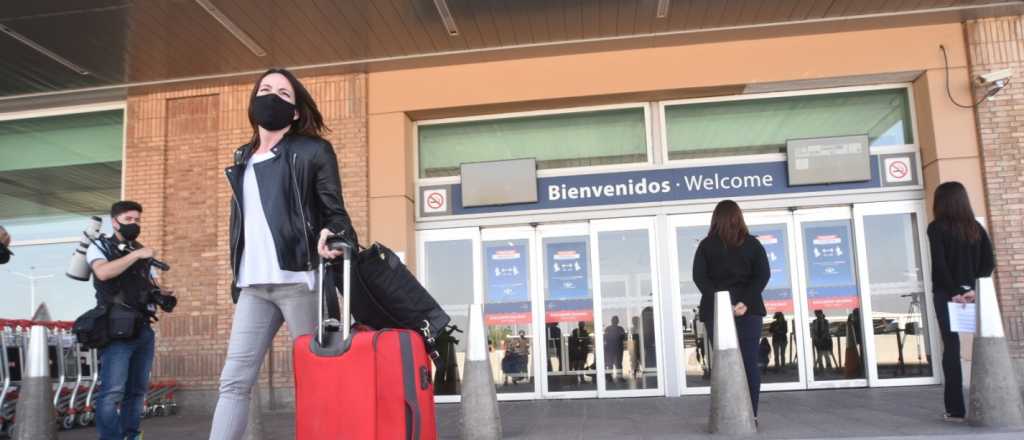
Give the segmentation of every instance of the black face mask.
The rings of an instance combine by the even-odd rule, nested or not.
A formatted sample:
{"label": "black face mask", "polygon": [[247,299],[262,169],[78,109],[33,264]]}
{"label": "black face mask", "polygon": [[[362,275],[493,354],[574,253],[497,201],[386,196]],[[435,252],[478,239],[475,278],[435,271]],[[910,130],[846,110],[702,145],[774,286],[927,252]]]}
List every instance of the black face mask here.
{"label": "black face mask", "polygon": [[118,231],[123,238],[128,242],[134,241],[140,235],[141,229],[140,225],[136,223],[130,224],[121,224]]}
{"label": "black face mask", "polygon": [[294,117],[295,105],[286,101],[276,94],[271,93],[266,95],[258,96],[253,99],[251,107],[253,116],[257,124],[267,130],[272,131],[278,131],[290,125]]}
{"label": "black face mask", "polygon": [[10,259],[13,254],[6,245],[0,242],[0,264],[6,264]]}

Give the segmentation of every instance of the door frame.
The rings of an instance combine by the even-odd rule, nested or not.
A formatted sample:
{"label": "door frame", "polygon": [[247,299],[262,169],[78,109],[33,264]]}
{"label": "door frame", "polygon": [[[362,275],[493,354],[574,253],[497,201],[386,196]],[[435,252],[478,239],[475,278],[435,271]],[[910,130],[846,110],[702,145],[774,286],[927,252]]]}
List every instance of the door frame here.
{"label": "door frame", "polygon": [[710,386],[691,386],[686,380],[686,361],[685,342],[681,328],[682,308],[681,275],[678,270],[680,261],[679,254],[677,229],[687,227],[709,227],[712,213],[710,212],[669,215],[667,219],[668,233],[667,243],[669,247],[667,254],[669,261],[669,270],[668,275],[671,285],[671,302],[673,309],[671,314],[673,322],[672,328],[677,330],[673,336],[673,344],[676,360],[676,378],[680,391],[680,395],[705,395],[710,393]]}
{"label": "door frame", "polygon": [[[928,241],[926,218],[926,209],[924,201],[901,201],[858,204],[853,206],[855,230],[864,231],[864,217],[868,216],[902,214],[914,214],[916,218],[917,242],[923,281],[923,305],[922,312],[926,314],[928,333],[928,341],[932,355],[931,362],[932,375],[923,377],[880,379],[878,375],[876,353],[873,331],[873,325],[867,326],[873,320],[861,320],[866,326],[863,335],[871,334],[872,338],[866,338],[865,344],[866,366],[870,386],[906,386],[933,385],[941,382],[941,365],[937,365],[936,360],[941,361],[941,347],[933,302],[930,294],[932,290],[930,253],[925,245]],[[863,309],[871,310],[871,290],[869,268],[867,260],[867,246],[865,234],[861,233],[856,236],[858,264],[860,273]],[[862,310],[862,316],[867,316]]]}
{"label": "door frame", "polygon": [[[598,397],[604,398],[627,397],[648,397],[665,395],[664,363],[662,325],[660,316],[661,310],[660,273],[658,261],[657,244],[659,242],[654,217],[634,217],[604,220],[594,220],[590,222],[591,244],[591,258],[594,263],[592,273],[594,305],[595,339],[595,353],[597,353],[598,381]],[[655,338],[655,357],[657,365],[657,387],[648,389],[620,390],[607,390],[606,383],[603,343],[596,343],[597,334],[603,334],[603,304],[600,259],[599,232],[646,230],[648,239],[649,270],[651,288]]]}
{"label": "door frame", "polygon": [[[591,287],[592,308],[595,308],[594,266],[594,249],[589,222],[578,222],[540,225],[536,227],[536,244],[540,258],[534,258],[533,269],[537,275],[534,288],[533,300],[540,307],[533,307],[535,320],[539,323],[546,323],[546,291],[544,285],[547,275],[546,258],[544,246],[544,239],[549,238],[572,237],[586,237],[588,241],[588,274]],[[546,367],[538,372],[542,373],[538,391],[541,397],[547,399],[570,399],[593,398],[598,397],[599,382],[595,381],[595,391],[549,391],[548,374]],[[601,348],[596,339],[597,327],[597,316],[595,311],[594,319],[595,325],[595,341],[594,354],[599,381],[602,376],[603,365],[598,353]],[[543,356],[547,356],[545,344],[545,352]]]}
{"label": "door frame", "polygon": [[[427,242],[448,241],[471,240],[473,289],[473,297],[471,303],[482,304],[483,293],[482,269],[480,231],[478,227],[470,227],[466,228],[460,228],[418,231],[416,238],[417,274],[419,281],[425,286],[429,286],[429,276],[428,263],[425,250]],[[436,403],[457,403],[461,401],[461,395],[435,395],[434,399]],[[444,309],[450,316],[454,316],[459,312],[453,313],[449,307]],[[465,314],[469,315],[469,305],[465,305]],[[463,371],[464,367],[460,372],[460,385]],[[462,309],[464,306],[457,306],[455,310]],[[466,328],[467,336],[470,330]],[[465,351],[462,358],[465,359]]]}
{"label": "door frame", "polygon": [[788,242],[787,246],[789,271],[794,311],[793,318],[790,322],[796,346],[798,374],[798,380],[794,382],[772,383],[762,383],[761,391],[779,391],[806,390],[809,382],[807,367],[805,346],[808,345],[806,335],[801,329],[808,327],[807,318],[801,297],[801,292],[806,292],[804,279],[797,268],[802,263],[795,248],[802,246],[801,237],[796,234],[797,223],[794,211],[754,211],[744,215],[748,226],[761,226],[785,224]]}
{"label": "door frame", "polygon": [[[535,256],[540,255],[537,234],[534,228],[525,226],[480,228],[480,250],[481,258],[480,269],[482,288],[482,296],[481,303],[486,307],[487,300],[485,283],[486,277],[482,275],[486,265],[482,259],[486,258],[483,247],[486,242],[505,240],[527,240],[528,263],[528,277],[527,281],[531,306],[531,321],[530,328],[533,334],[533,339],[531,343],[531,364],[534,374],[534,391],[526,393],[496,393],[498,400],[503,401],[535,400],[541,396],[540,387],[542,369],[546,374],[546,363],[541,362],[546,354],[546,334],[543,322],[537,320],[535,297],[538,276],[536,272]],[[492,361],[492,370],[496,367]],[[500,361],[497,369],[500,370]]]}
{"label": "door frame", "polygon": [[[797,233],[795,242],[797,246],[799,275],[801,282],[799,299],[801,310],[806,314],[809,310],[809,304],[807,292],[807,275],[803,227],[803,223],[835,221],[849,221],[851,243],[849,247],[855,254],[851,261],[854,265],[853,272],[858,289],[858,296],[861,312],[861,334],[869,334],[863,327],[866,320],[862,318],[871,314],[870,308],[864,301],[862,286],[864,282],[860,277],[862,269],[860,256],[856,241],[859,235],[853,220],[852,206],[799,209],[793,212],[794,222],[794,228]],[[804,363],[811,362],[812,367],[807,369],[806,381],[808,390],[864,387],[868,386],[867,372],[865,367],[865,378],[818,381],[814,380],[813,362],[814,356],[812,344],[804,344],[802,355]],[[810,330],[808,325],[801,329],[804,340],[810,340]],[[862,359],[863,364],[867,367],[867,359]],[[867,352],[866,344],[864,351]]]}

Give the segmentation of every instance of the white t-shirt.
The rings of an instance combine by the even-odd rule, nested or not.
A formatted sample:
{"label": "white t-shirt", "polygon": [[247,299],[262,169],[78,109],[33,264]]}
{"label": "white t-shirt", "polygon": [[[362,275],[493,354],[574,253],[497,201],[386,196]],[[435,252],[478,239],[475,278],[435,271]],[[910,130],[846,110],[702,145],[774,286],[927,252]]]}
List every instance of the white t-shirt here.
{"label": "white t-shirt", "polygon": [[93,262],[98,260],[102,260],[106,261],[107,258],[96,244],[90,244],[87,250],[86,257],[86,261],[91,270]]}
{"label": "white t-shirt", "polygon": [[[98,260],[102,260],[107,261],[107,257],[99,247],[95,243],[91,243],[87,250],[86,257],[86,261],[91,271],[94,262]],[[155,267],[150,272],[154,277],[157,276]]]}
{"label": "white t-shirt", "polygon": [[244,247],[239,268],[237,287],[245,287],[268,284],[287,284],[306,283],[312,291],[315,283],[315,275],[313,271],[303,271],[299,272],[282,270],[278,262],[275,244],[266,217],[260,196],[254,165],[273,158],[274,152],[253,154],[244,172],[243,185]]}

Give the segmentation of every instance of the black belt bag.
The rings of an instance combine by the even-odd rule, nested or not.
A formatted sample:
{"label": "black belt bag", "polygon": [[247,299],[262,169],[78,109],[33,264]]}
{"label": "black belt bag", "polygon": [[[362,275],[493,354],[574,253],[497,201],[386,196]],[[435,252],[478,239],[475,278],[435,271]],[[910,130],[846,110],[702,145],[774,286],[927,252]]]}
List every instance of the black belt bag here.
{"label": "black belt bag", "polygon": [[131,339],[138,335],[144,320],[142,314],[137,311],[133,308],[121,303],[115,303],[109,306],[108,325],[108,330],[109,338],[115,340],[122,340]]}

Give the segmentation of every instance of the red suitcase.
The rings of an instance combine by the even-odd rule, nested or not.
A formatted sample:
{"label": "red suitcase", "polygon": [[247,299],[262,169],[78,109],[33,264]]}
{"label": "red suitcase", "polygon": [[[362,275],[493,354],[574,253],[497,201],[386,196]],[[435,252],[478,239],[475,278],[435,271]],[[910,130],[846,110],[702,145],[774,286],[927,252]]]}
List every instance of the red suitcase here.
{"label": "red suitcase", "polygon": [[[343,303],[341,331],[324,330],[331,322],[325,322],[323,312],[324,294],[323,280],[324,262],[319,269],[320,312],[317,334],[299,336],[293,348],[296,409],[296,440],[370,439],[387,440],[395,439],[432,440],[437,438],[431,363],[421,336],[412,330],[370,330],[358,328],[351,332],[349,279],[343,281]],[[346,249],[342,273],[348,277],[351,257]]]}

